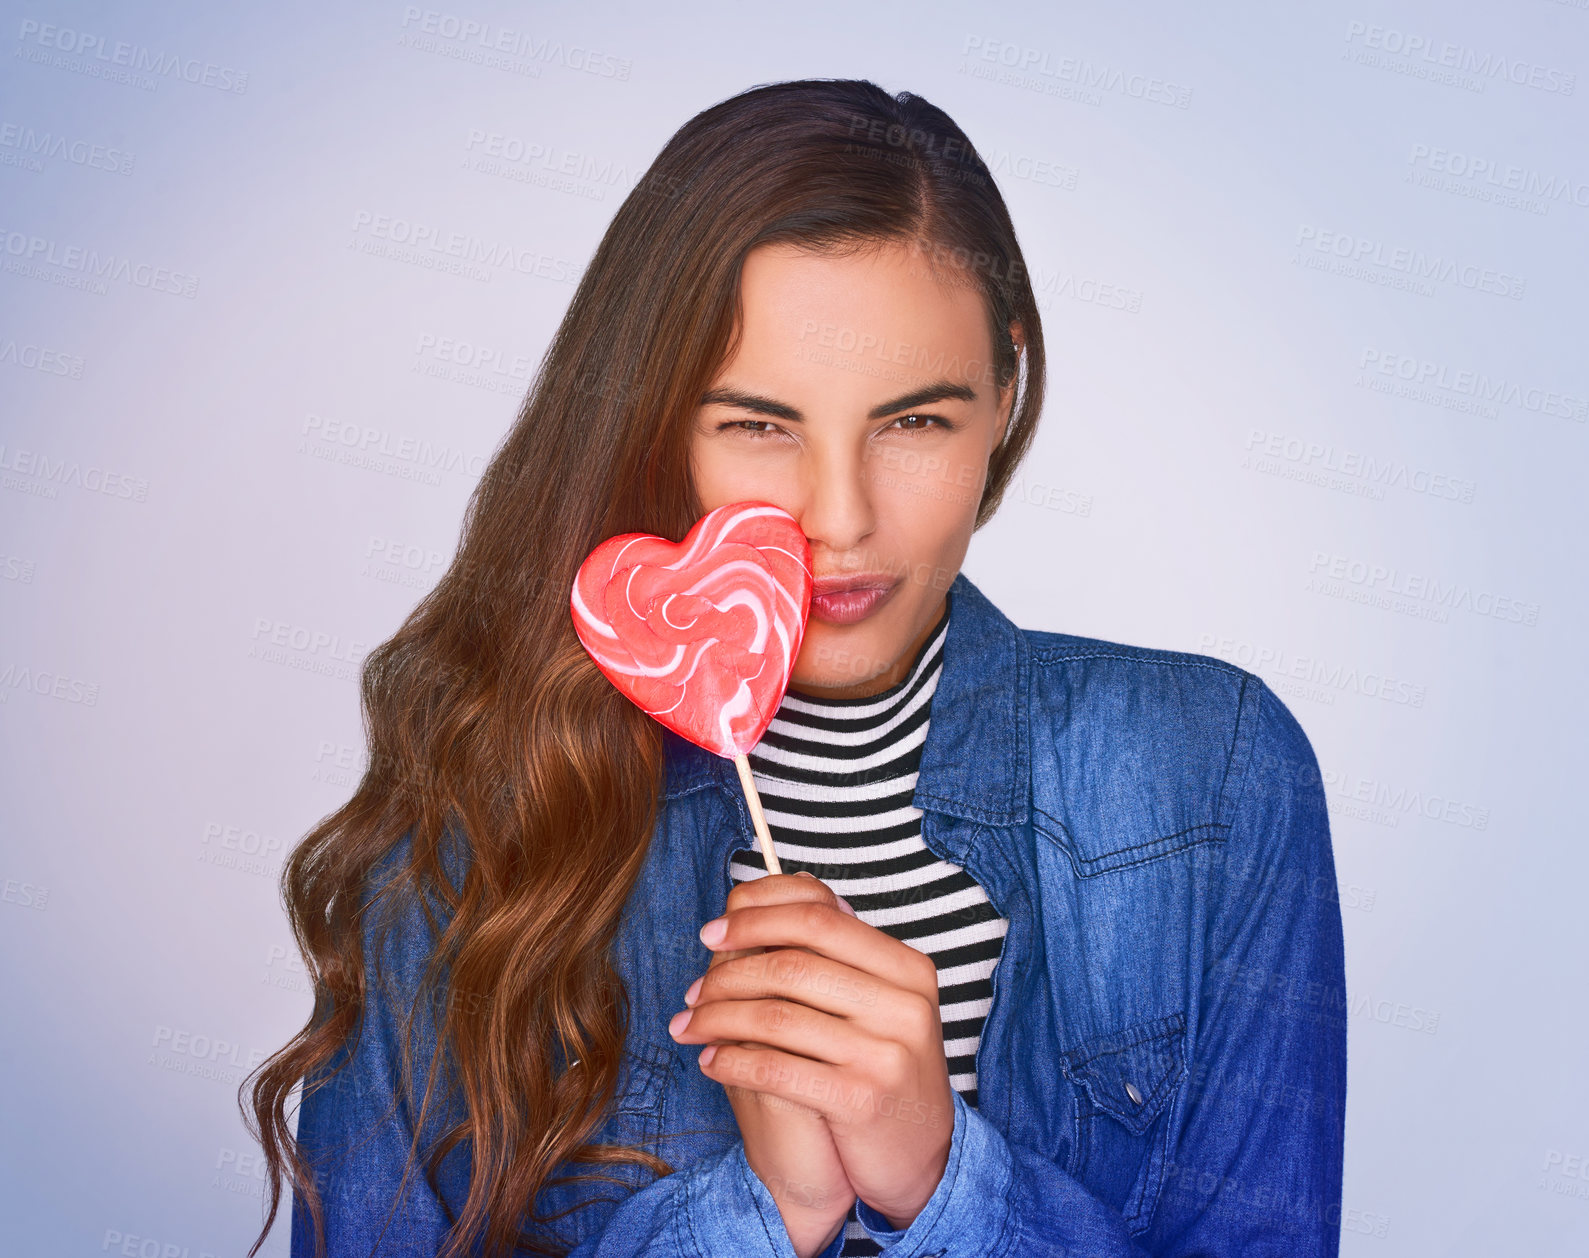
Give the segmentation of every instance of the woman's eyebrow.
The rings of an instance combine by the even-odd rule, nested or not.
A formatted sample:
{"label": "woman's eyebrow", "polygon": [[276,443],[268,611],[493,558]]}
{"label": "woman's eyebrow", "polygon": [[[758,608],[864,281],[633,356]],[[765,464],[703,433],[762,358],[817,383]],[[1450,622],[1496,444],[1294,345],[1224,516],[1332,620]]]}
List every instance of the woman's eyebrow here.
{"label": "woman's eyebrow", "polygon": [[[976,401],[976,391],[967,384],[946,379],[929,384],[874,407],[868,413],[868,419],[879,419],[898,411],[914,408],[945,400]],[[721,404],[798,423],[804,422],[804,415],[793,406],[767,397],[731,388],[721,387],[708,390],[700,399],[700,405]]]}

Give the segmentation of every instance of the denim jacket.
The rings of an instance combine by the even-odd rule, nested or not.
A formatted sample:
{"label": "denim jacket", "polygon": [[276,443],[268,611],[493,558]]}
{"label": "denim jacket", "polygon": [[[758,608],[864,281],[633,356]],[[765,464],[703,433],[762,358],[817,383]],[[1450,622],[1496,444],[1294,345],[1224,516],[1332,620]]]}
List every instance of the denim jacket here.
{"label": "denim jacket", "polygon": [[[887,1253],[903,1258],[1321,1258],[1339,1253],[1346,1054],[1343,936],[1324,793],[1312,747],[1291,712],[1257,676],[1214,658],[1015,627],[961,572],[952,583],[944,659],[913,798],[926,847],[969,872],[1009,924],[977,1055],[978,1108],[954,1093],[951,1151],[939,1184],[910,1226],[896,1231],[863,1201],[856,1212]],[[559,1222],[581,1258],[794,1258],[773,1194],[750,1169],[727,1094],[696,1066],[701,1045],[676,1045],[666,1027],[711,959],[698,927],[725,912],[731,853],[757,842],[733,764],[666,731],[664,795],[643,871],[627,904],[612,955],[632,999],[617,1099],[599,1139],[647,1146],[677,1168],[660,1179],[639,1166],[614,1169],[620,1183],[548,1188],[541,1211],[574,1209]],[[416,1172],[398,1189],[413,1129],[407,1105],[393,1106],[398,1035],[432,937],[416,909],[380,945],[395,986],[370,1000],[360,1035],[300,1107],[298,1138],[319,1167],[330,1257],[435,1254],[468,1189],[467,1144],[453,1150],[432,1183]],[[293,1211],[293,1258],[314,1252],[301,1200]],[[434,1020],[418,1009],[420,1063],[434,1040]]]}

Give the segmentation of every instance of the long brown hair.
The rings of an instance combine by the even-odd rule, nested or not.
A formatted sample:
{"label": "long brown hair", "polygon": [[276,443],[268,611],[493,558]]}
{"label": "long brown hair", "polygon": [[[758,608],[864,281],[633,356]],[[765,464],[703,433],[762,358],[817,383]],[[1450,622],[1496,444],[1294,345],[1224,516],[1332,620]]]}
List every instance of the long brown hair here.
{"label": "long brown hair", "polygon": [[[677,130],[615,214],[576,290],[514,423],[470,499],[453,563],[391,639],[369,653],[360,680],[370,762],[351,800],[312,829],[288,857],[280,885],[315,993],[306,1026],[243,1083],[238,1101],[266,1156],[270,1206],[253,1256],[274,1223],[287,1180],[310,1207],[318,1246],[323,1244],[322,1201],[287,1120],[288,1094],[338,1055],[364,1012],[368,881],[407,836],[408,855],[381,894],[397,905],[427,902],[444,906],[422,989],[439,1016],[429,1079],[444,1069],[462,1117],[427,1154],[427,1178],[449,1148],[467,1144],[469,1191],[442,1254],[567,1253],[559,1242],[523,1230],[541,1192],[564,1162],[639,1163],[662,1175],[674,1168],[646,1151],[590,1143],[614,1098],[627,1022],[627,992],[608,955],[656,821],[663,764],[660,728],[604,679],[573,633],[568,596],[577,566],[604,537],[636,530],[680,540],[700,513],[690,473],[688,428],[736,333],[741,263],[752,248],[777,241],[836,251],[893,241],[917,248],[938,273],[978,286],[986,301],[997,383],[1015,381],[1020,361],[1008,325],[1024,332],[1025,376],[1002,444],[993,454],[976,526],[990,518],[1030,441],[1043,394],[1044,358],[1039,315],[1007,209],[982,159],[947,114],[908,91],[893,96],[868,80],[808,80],[759,85],[703,111]],[[459,888],[444,873],[447,832],[466,835],[468,868]],[[448,1101],[431,1086],[413,1109],[415,1133],[426,1130],[428,1108]],[[412,1089],[411,1041],[404,1040],[402,1088]],[[558,1071],[555,1044],[581,1067]]]}

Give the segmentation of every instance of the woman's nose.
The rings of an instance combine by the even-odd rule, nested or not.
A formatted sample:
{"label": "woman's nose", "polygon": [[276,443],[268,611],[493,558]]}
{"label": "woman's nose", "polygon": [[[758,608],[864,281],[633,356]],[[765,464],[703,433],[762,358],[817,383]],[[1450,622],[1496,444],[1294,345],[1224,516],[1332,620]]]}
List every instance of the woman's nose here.
{"label": "woman's nose", "polygon": [[871,471],[862,453],[847,450],[816,452],[802,471],[806,480],[802,495],[804,508],[797,517],[808,540],[836,553],[843,553],[854,549],[875,530],[876,520]]}

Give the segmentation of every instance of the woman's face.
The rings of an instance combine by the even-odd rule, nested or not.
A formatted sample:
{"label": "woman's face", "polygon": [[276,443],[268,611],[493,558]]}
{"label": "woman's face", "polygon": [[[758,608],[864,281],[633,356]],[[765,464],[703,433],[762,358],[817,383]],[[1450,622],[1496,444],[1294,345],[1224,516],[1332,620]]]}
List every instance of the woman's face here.
{"label": "woman's face", "polygon": [[784,245],[765,245],[749,253],[742,269],[742,326],[739,344],[704,396],[692,430],[691,460],[702,511],[749,498],[772,502],[796,518],[810,542],[815,583],[805,638],[791,678],[792,688],[829,698],[863,697],[898,683],[937,620],[968,547],[990,460],[1008,421],[1015,385],[997,389],[983,297],[973,284],[945,285],[926,270],[925,254],[891,243],[848,257],[827,256]]}

